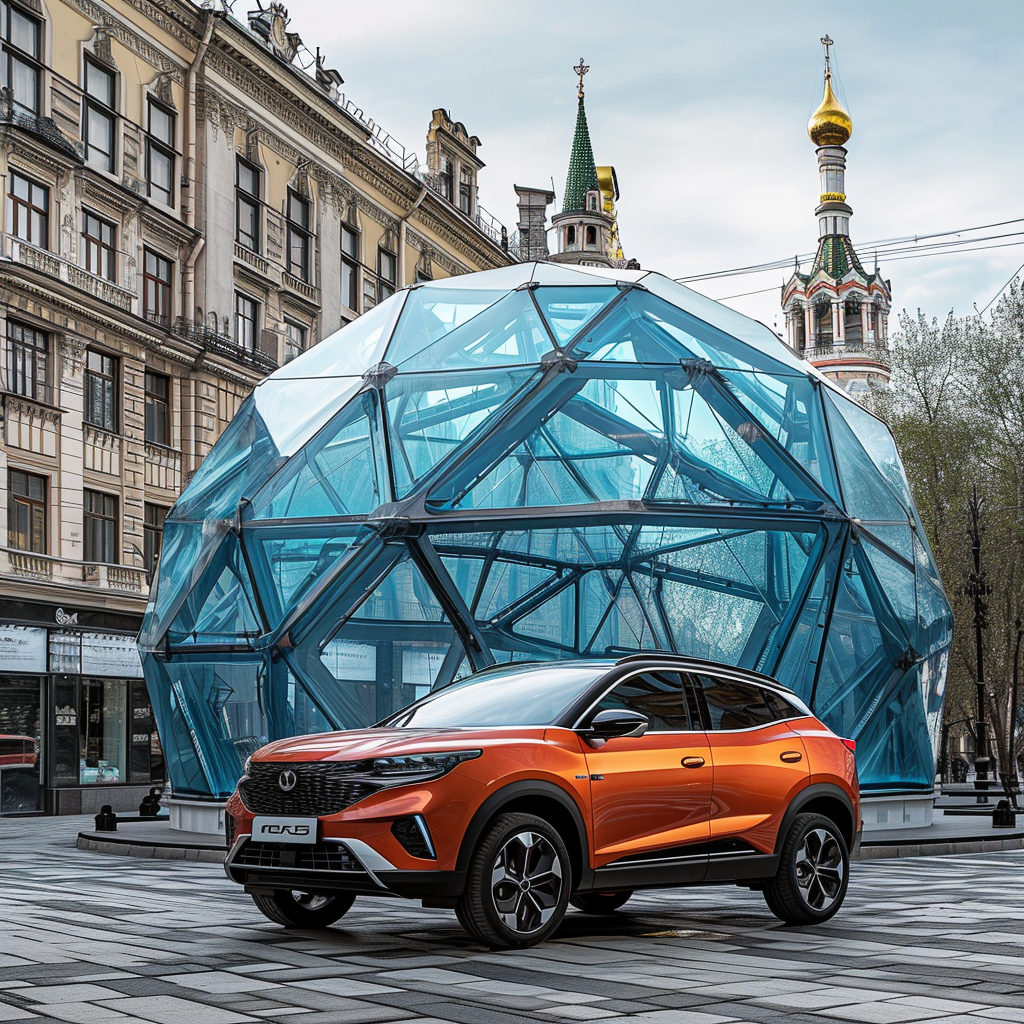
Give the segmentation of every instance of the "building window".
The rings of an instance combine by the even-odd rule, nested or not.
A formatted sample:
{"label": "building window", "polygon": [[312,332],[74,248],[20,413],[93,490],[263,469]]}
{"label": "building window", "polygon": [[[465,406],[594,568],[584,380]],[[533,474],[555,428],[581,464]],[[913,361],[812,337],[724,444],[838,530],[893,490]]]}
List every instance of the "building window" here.
{"label": "building window", "polygon": [[167,206],[174,206],[175,136],[175,115],[162,105],[152,99],[148,99],[147,171],[148,193],[150,197]]}
{"label": "building window", "polygon": [[354,311],[359,312],[359,274],[360,236],[358,232],[342,224],[341,231],[341,304]]}
{"label": "building window", "polygon": [[8,474],[9,514],[8,547],[39,554],[45,554],[47,549],[47,520],[46,481],[44,477],[12,469]]}
{"label": "building window", "polygon": [[86,57],[84,72],[84,105],[83,118],[86,163],[112,173],[115,168],[116,145],[115,74]]}
{"label": "building window", "polygon": [[367,311],[375,306],[377,302],[377,283],[375,277],[369,274],[363,274],[362,302],[363,312]]}
{"label": "building window", "polygon": [[0,5],[0,39],[2,43],[2,82],[11,88],[15,112],[38,116],[40,111],[41,51],[42,26],[40,22],[9,3],[3,1]]}
{"label": "building window", "polygon": [[84,536],[84,552],[83,557],[85,562],[113,564],[117,564],[117,497],[100,492],[84,489],[83,494],[84,520],[83,528]]}
{"label": "building window", "polygon": [[172,267],[171,261],[147,248],[144,252],[144,303],[145,319],[164,326],[169,326],[171,318],[171,303]]}
{"label": "building window", "polygon": [[161,506],[145,503],[144,508],[144,556],[145,566],[151,577],[155,571],[161,553],[164,522],[168,510]]}
{"label": "building window", "polygon": [[597,229],[593,226],[587,226],[585,230],[585,245],[589,248],[597,248]]}
{"label": "building window", "polygon": [[115,237],[116,228],[114,224],[101,218],[86,209],[83,214],[83,228],[82,232],[85,267],[88,272],[110,281],[116,281],[116,260]]}
{"label": "building window", "polygon": [[49,384],[49,335],[32,328],[9,320],[7,326],[8,351],[7,356],[7,389],[11,392],[39,402],[51,403]]}
{"label": "building window", "polygon": [[380,247],[378,251],[378,274],[380,279],[379,292],[379,302],[395,294],[397,278],[397,257],[392,253]]}
{"label": "building window", "polygon": [[288,272],[308,284],[310,275],[310,255],[311,243],[310,220],[310,202],[289,189],[288,196],[287,222]]}
{"label": "building window", "polygon": [[443,158],[440,174],[440,191],[442,196],[450,202],[454,202],[454,169],[450,160]]}
{"label": "building window", "polygon": [[145,438],[146,442],[167,446],[170,444],[170,380],[168,376],[146,370],[144,377],[145,401]]}
{"label": "building window", "polygon": [[235,292],[235,340],[237,345],[247,351],[255,351],[259,319],[259,305],[257,301],[242,293]]}
{"label": "building window", "polygon": [[12,170],[9,174],[8,211],[8,230],[10,234],[37,247],[48,249],[49,234],[48,213],[49,189]]}
{"label": "building window", "polygon": [[576,227],[571,225],[566,227],[566,248],[576,246]]}
{"label": "building window", "polygon": [[473,213],[473,204],[474,178],[472,169],[467,168],[463,168],[460,173],[459,196],[459,207],[465,214],[470,215]]}
{"label": "building window", "polygon": [[285,319],[286,344],[285,349],[285,363],[301,354],[307,348],[308,327],[295,321]]}
{"label": "building window", "polygon": [[257,253],[261,252],[261,235],[260,170],[238,157],[236,165],[236,241],[245,248]]}
{"label": "building window", "polygon": [[116,433],[118,428],[118,358],[90,349],[86,354],[83,418],[85,422],[111,433]]}

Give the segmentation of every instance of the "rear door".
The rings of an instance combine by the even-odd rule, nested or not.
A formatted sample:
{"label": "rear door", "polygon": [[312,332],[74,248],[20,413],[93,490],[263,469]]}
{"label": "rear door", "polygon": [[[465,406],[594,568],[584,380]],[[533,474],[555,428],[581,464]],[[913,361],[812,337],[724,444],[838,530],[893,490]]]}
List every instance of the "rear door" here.
{"label": "rear door", "polygon": [[[792,796],[806,785],[809,775],[807,754],[801,739],[784,719],[784,703],[772,699],[771,692],[753,684],[713,674],[693,673],[691,677],[705,720],[714,769],[714,787],[710,820],[710,837],[725,857],[745,847],[763,853],[773,852],[779,825]],[[732,845],[715,841],[737,839]]]}
{"label": "rear door", "polygon": [[686,875],[702,877],[706,860],[702,851],[710,832],[708,821],[712,794],[712,770],[709,743],[699,721],[692,721],[680,673],[647,671],[628,676],[603,698],[596,710],[627,707],[648,717],[650,724],[644,736],[613,739],[598,749],[584,744],[591,784],[594,845],[597,867],[628,858],[633,866],[652,852],[670,850],[690,844],[703,845]]}

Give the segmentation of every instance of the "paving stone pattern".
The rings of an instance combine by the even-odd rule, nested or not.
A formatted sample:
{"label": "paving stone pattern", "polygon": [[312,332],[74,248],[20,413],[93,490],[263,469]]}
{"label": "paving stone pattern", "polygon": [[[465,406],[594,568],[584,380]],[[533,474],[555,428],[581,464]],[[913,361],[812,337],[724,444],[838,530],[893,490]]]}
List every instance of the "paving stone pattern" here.
{"label": "paving stone pattern", "polygon": [[614,1020],[660,1024],[726,1024],[732,1022],[831,1024],[838,1020],[871,1024],[1024,1022],[1024,851],[857,863],[847,904],[834,921],[821,928],[784,928],[770,915],[759,895],[731,886],[637,895],[621,913],[605,919],[571,911],[556,940],[526,952],[489,952],[467,940],[450,912],[424,909],[409,901],[363,898],[334,928],[321,933],[284,930],[266,921],[217,865],[115,857],[76,850],[73,842],[85,819],[0,819],[0,1021],[63,1021],[81,1024],[230,1024],[263,1021],[321,1024],[404,1021],[414,1024],[503,1024]]}

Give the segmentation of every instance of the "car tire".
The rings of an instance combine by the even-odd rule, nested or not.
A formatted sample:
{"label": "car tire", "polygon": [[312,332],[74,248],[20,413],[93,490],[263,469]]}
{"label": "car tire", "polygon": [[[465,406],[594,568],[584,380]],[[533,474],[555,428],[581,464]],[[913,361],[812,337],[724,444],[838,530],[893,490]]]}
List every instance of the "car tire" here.
{"label": "car tire", "polygon": [[572,879],[568,851],[558,831],[546,821],[536,816],[520,813],[505,813],[497,816],[487,828],[470,860],[465,891],[455,907],[458,920],[471,937],[491,948],[527,948],[547,939],[559,926],[567,909]]}
{"label": "car tire", "polygon": [[598,915],[608,915],[622,907],[633,896],[633,890],[622,890],[618,891],[610,891],[577,893],[570,897],[570,903],[576,908],[589,914]]}
{"label": "car tire", "polygon": [[764,887],[763,894],[770,911],[786,924],[795,925],[817,924],[828,920],[840,909],[846,894],[849,880],[849,851],[841,830],[828,818],[812,812],[796,815],[783,841],[777,875]]}
{"label": "car tire", "polygon": [[277,890],[269,895],[252,894],[252,898],[257,907],[269,920],[289,928],[315,929],[328,927],[345,915],[354,903],[355,896],[347,894],[325,896],[290,890]]}

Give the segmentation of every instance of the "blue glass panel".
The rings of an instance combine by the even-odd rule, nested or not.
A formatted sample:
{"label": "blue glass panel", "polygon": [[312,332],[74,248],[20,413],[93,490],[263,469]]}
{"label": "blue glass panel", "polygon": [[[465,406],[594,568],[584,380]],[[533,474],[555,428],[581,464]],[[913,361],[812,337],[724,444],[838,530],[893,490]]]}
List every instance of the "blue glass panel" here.
{"label": "blue glass panel", "polygon": [[262,660],[175,661],[159,664],[150,655],[146,668],[157,721],[176,795],[214,796],[223,799],[230,795],[241,775],[245,759],[269,739],[267,720],[262,708],[266,706],[266,669]]}
{"label": "blue glass panel", "polygon": [[[607,276],[593,272],[596,268],[589,268],[546,262],[534,262],[531,278],[533,283],[545,286],[554,286],[567,287],[608,286]],[[627,280],[628,272],[615,272],[615,280]]]}
{"label": "blue glass panel", "polygon": [[[630,651],[655,648],[659,645],[651,620],[647,616],[631,584],[628,574],[604,574],[593,572],[586,577],[585,593],[592,600],[605,595],[605,608],[596,629],[586,646],[586,653],[595,656],[615,656]],[[609,579],[597,580],[602,574],[614,579],[614,591],[607,595]],[[601,606],[596,602],[594,608]]]}
{"label": "blue glass panel", "polygon": [[258,607],[237,537],[232,533],[228,533],[207,566],[195,582],[168,630],[168,638],[172,645],[239,643],[248,643],[256,639],[262,632]]}
{"label": "blue glass panel", "polygon": [[263,424],[254,400],[251,396],[244,403],[171,510],[168,519],[191,519],[208,520],[235,517],[240,499],[254,493],[264,480],[283,463],[283,458]]}
{"label": "blue glass panel", "polygon": [[723,663],[754,667],[761,649],[754,649],[748,643],[761,617],[765,605],[748,592],[744,595],[702,586],[699,582],[684,582],[669,576],[662,581],[662,600],[671,629],[674,648],[680,653]]}
{"label": "blue glass panel", "polygon": [[174,521],[169,519],[165,522],[161,556],[153,595],[147,608],[139,641],[146,650],[154,650],[160,648],[167,628],[212,560],[220,549],[229,529],[228,524],[219,519],[201,523]]}
{"label": "blue glass panel", "polygon": [[384,501],[378,481],[386,481],[382,440],[377,436],[374,392],[361,395],[344,409],[280,470],[267,483],[252,500],[251,518],[255,520],[347,516],[371,512]]}
{"label": "blue glass panel", "polygon": [[566,648],[571,651],[575,649],[576,586],[568,585],[557,590],[544,602],[526,614],[516,619],[512,628],[515,633],[543,641],[549,646]]}
{"label": "blue glass panel", "polygon": [[534,370],[496,370],[487,372],[471,371],[441,375],[400,375],[387,384],[386,395],[392,469],[396,495],[405,496],[416,482],[450,456],[499,410],[540,375]]}
{"label": "blue glass panel", "polygon": [[327,673],[347,694],[351,707],[345,728],[366,727],[426,694],[433,685],[453,680],[465,657],[465,651],[435,595],[412,560],[406,559],[399,561],[366,599],[360,604],[322,648],[319,661]]}
{"label": "blue glass panel", "polygon": [[893,438],[885,424],[854,402],[829,389],[824,392],[826,399],[841,415],[857,438],[859,443],[894,493],[899,497],[905,509],[911,509],[912,501],[909,485]]}
{"label": "blue glass panel", "polygon": [[741,360],[752,361],[757,368],[770,369],[806,376],[808,372],[803,362],[767,327],[697,292],[657,274],[651,274],[643,279],[644,286],[655,295],[719,332],[720,341],[717,347],[727,354],[738,353]]}
{"label": "blue glass panel", "polygon": [[831,396],[827,396],[824,401],[842,489],[844,507],[850,515],[868,522],[874,521],[909,522],[908,512],[901,499],[877,470],[853,431],[831,401]]}
{"label": "blue glass panel", "polygon": [[774,642],[782,647],[781,655],[774,664],[770,659],[763,668],[807,702],[811,701],[817,667],[820,659],[822,642],[826,636],[825,627],[836,568],[834,557],[831,562],[818,570],[804,597],[787,635],[773,638]]}
{"label": "blue glass panel", "polygon": [[542,287],[534,290],[533,294],[559,344],[563,347],[606,305],[619,294],[616,288],[548,288]]}
{"label": "blue glass panel", "polygon": [[792,376],[774,376],[763,373],[723,370],[722,375],[736,398],[756,419],[757,424],[772,437],[838,502],[840,496],[823,413],[816,388],[810,379]]}
{"label": "blue glass panel", "polygon": [[[916,648],[918,612],[913,564],[908,564],[896,558],[872,542],[867,535],[862,535],[861,550],[865,553],[882,591],[880,600],[885,601],[896,618],[896,624],[907,644]],[[877,601],[875,611],[879,610]]]}
{"label": "blue glass panel", "polygon": [[560,529],[504,529],[499,532],[473,533],[439,533],[432,536],[432,542],[436,550],[453,553],[467,554],[477,550],[481,557],[501,557],[529,564],[539,564],[552,568],[616,564],[620,559],[631,528],[614,526],[591,526],[581,522],[575,522]]}
{"label": "blue glass panel", "polygon": [[504,293],[474,290],[464,292],[421,288],[411,294],[388,349],[386,360],[404,372],[428,371],[537,363],[553,348],[548,334],[527,291]]}
{"label": "blue glass panel", "polygon": [[271,380],[331,377],[359,377],[382,360],[408,291],[400,291],[309,349],[276,371]]}
{"label": "blue glass panel", "polygon": [[252,394],[259,416],[281,455],[290,455],[297,451],[340,409],[349,401],[363,385],[362,377],[326,377],[312,379],[278,380],[275,375],[261,382]]}
{"label": "blue glass panel", "polygon": [[813,702],[813,711],[831,728],[840,735],[856,739],[878,694],[898,672],[894,665],[905,654],[905,648],[880,626],[866,589],[859,562],[862,555],[851,555],[847,559],[838,581],[834,605]]}
{"label": "blue glass panel", "polygon": [[342,526],[318,525],[295,529],[267,528],[248,530],[245,534],[254,575],[261,583],[260,590],[272,625],[276,624],[285,609],[293,607],[301,596],[326,575],[334,572],[371,533],[364,525]]}
{"label": "blue glass panel", "polygon": [[453,289],[463,291],[471,290],[510,291],[530,281],[535,264],[529,263],[520,263],[515,265],[469,274],[464,274],[433,280],[423,286],[432,289]]}
{"label": "blue glass panel", "polygon": [[952,640],[953,617],[934,562],[920,537],[915,532],[914,539],[916,590],[918,619],[915,648],[922,654],[933,654],[949,646]]}
{"label": "blue glass panel", "polygon": [[933,725],[922,701],[922,674],[933,675],[920,664],[901,675],[897,674],[892,684],[879,693],[856,733],[858,773],[862,790],[890,789],[896,786],[930,790],[934,783],[936,763]]}

